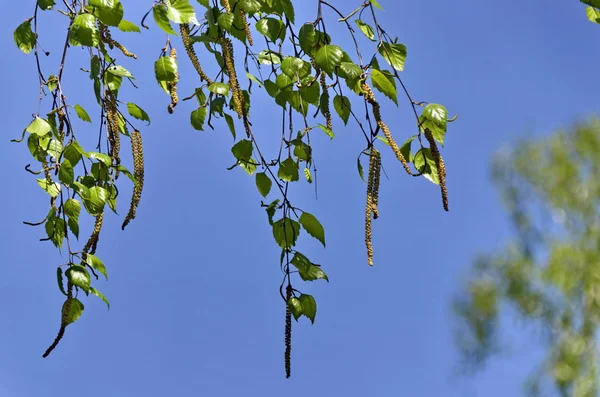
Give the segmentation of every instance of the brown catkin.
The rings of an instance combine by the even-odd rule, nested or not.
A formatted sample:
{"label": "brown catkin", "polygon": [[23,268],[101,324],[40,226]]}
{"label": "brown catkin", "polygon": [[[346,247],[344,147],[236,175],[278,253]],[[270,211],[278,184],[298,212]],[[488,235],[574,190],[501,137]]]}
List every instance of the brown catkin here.
{"label": "brown catkin", "polygon": [[244,100],[242,92],[240,89],[235,68],[235,62],[232,41],[225,37],[221,37],[221,44],[223,52],[223,57],[226,69],[230,79],[229,84],[232,95],[233,108],[238,115],[238,118],[242,118],[244,114],[243,107]]}
{"label": "brown catkin", "polygon": [[55,339],[51,345],[46,350],[42,357],[45,358],[54,350],[64,336],[65,330],[68,324],[68,318],[70,311],[72,299],[73,284],[68,281],[67,288],[67,298],[64,305],[64,309],[61,314],[61,324],[59,330]]}
{"label": "brown catkin", "polygon": [[369,168],[369,185],[371,186],[372,202],[372,208],[373,218],[376,219],[379,217],[378,206],[378,197],[380,181],[381,160],[381,156],[379,151],[373,147],[371,148]]}
{"label": "brown catkin", "polygon": [[197,55],[190,40],[190,32],[188,24],[180,24],[180,31],[183,45],[194,68],[198,74],[201,80],[205,81],[209,84],[212,84],[212,80],[206,74],[203,70],[201,66]]}
{"label": "brown catkin", "polygon": [[120,163],[120,145],[121,147],[120,137],[119,118],[115,96],[113,92],[106,90],[105,109],[107,125],[107,135],[110,146],[109,154],[113,159],[113,165],[118,166]]}
{"label": "brown catkin", "polygon": [[320,83],[322,90],[323,99],[321,102],[322,107],[321,110],[322,114],[325,116],[327,128],[331,131],[333,130],[332,123],[332,119],[330,109],[329,99],[330,99],[329,93],[326,81],[326,73],[321,71],[320,79]]}
{"label": "brown catkin", "polygon": [[221,0],[222,3],[227,13],[231,14],[231,7],[229,1],[230,0]]}
{"label": "brown catkin", "polygon": [[122,225],[122,230],[128,225],[131,220],[135,219],[136,211],[140,201],[144,183],[144,161],[142,141],[141,135],[139,131],[135,130],[131,133],[131,141],[134,169],[134,176],[136,181],[134,187],[132,197],[128,214],[126,216]]}
{"label": "brown catkin", "polygon": [[66,118],[64,112],[60,107],[57,112],[59,123],[58,130],[61,141],[63,141],[66,135],[65,134],[65,124]]}
{"label": "brown catkin", "polygon": [[446,182],[446,169],[445,164],[437,146],[436,142],[430,130],[425,128],[425,136],[429,143],[432,156],[435,162],[438,169],[438,176],[442,197],[444,211],[449,211],[449,207],[447,187]]}
{"label": "brown catkin", "polygon": [[397,158],[402,164],[406,172],[410,175],[412,175],[412,172],[407,161],[401,152],[401,151],[386,124],[382,121],[380,109],[380,106],[375,97],[371,89],[367,83],[363,81],[361,87],[367,101],[371,104],[374,116],[378,127],[382,130],[392,149]]}
{"label": "brown catkin", "polygon": [[83,249],[83,252],[92,254],[95,254],[99,237],[103,224],[104,212],[103,212],[96,216],[94,228],[86,244]]}
{"label": "brown catkin", "polygon": [[248,22],[247,18],[246,13],[243,9],[240,9],[240,16],[242,21],[249,45],[253,47],[253,40],[250,28]]}
{"label": "brown catkin", "polygon": [[[175,80],[167,83],[167,87],[171,98],[171,102],[168,106],[168,113],[173,114],[175,106],[177,106],[179,100],[177,90],[178,73],[176,71],[175,76]],[[172,48],[170,52],[170,57],[176,61],[177,55],[176,48]]]}
{"label": "brown catkin", "polygon": [[290,309],[288,303],[292,296],[292,287],[288,284],[286,291],[286,304],[285,327],[285,349],[284,358],[285,364],[286,378],[290,378],[291,374],[291,344],[292,322],[292,314]]}
{"label": "brown catkin", "polygon": [[109,28],[105,25],[99,22],[99,27],[100,37],[102,41],[108,45],[111,50],[115,47],[119,49],[125,56],[137,59],[137,55],[127,50],[127,48],[120,43],[114,40],[111,36]]}

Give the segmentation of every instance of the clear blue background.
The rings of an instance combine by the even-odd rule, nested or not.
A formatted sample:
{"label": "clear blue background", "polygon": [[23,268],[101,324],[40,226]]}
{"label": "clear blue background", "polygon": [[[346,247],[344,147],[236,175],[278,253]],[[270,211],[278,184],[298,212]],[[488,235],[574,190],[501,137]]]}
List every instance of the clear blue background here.
{"label": "clear blue background", "polygon": [[[304,318],[293,329],[293,375],[289,381],[284,378],[283,353],[284,306],[279,296],[279,255],[252,179],[239,169],[229,172],[231,136],[221,122],[215,131],[196,132],[188,124],[192,103],[181,103],[172,117],[166,114],[168,99],[152,79],[152,64],[164,43],[164,36],[150,19],[151,32],[115,35],[142,59],[122,62],[135,74],[140,90],[126,89],[120,98],[137,103],[150,113],[153,123],[142,130],[146,151],[146,187],[137,218],[124,233],[119,228],[127,209],[130,185],[122,178],[121,218],[108,214],[98,253],[108,267],[110,280],[95,283],[112,301],[110,312],[96,297],[85,298],[85,316],[67,329],[66,337],[48,360],[40,357],[58,330],[62,297],[56,286],[55,267],[65,261],[50,244],[35,241],[45,235],[43,229],[24,226],[22,220],[38,221],[47,213],[48,198],[23,167],[32,160],[25,145],[12,144],[37,110],[38,91],[34,57],[22,54],[12,42],[12,30],[32,13],[34,1],[8,2],[4,5],[5,23],[0,26],[4,98],[1,109],[4,124],[0,156],[4,178],[3,215],[0,243],[3,269],[0,284],[0,397],[89,396],[277,396],[492,396],[522,395],[522,381],[531,374],[539,354],[531,349],[533,339],[518,337],[506,359],[497,360],[475,379],[458,377],[451,300],[476,253],[501,249],[511,231],[489,176],[489,157],[501,146],[523,136],[545,134],[598,110],[597,78],[599,28],[586,20],[583,6],[576,1],[457,1],[399,2],[382,0],[381,24],[409,48],[404,79],[415,99],[445,104],[460,119],[450,126],[445,149],[451,212],[443,213],[438,188],[425,180],[407,177],[388,149],[382,147],[388,180],[382,181],[380,219],[374,222],[375,268],[367,267],[363,242],[365,186],[356,173],[356,158],[365,141],[358,129],[337,124],[335,141],[315,131],[313,135],[319,182],[319,200],[305,184],[292,187],[294,204],[318,216],[327,229],[327,249],[304,237],[298,248],[324,267],[332,283],[295,283],[296,287],[317,297],[318,313],[314,327]],[[81,103],[98,122],[90,81],[78,68],[85,67],[85,50],[72,49],[67,62],[67,76],[78,76],[64,85],[70,104]],[[252,119],[260,142],[278,139],[279,115],[261,93],[253,102]],[[41,14],[42,45],[53,53],[44,63],[46,74],[56,73],[60,48],[52,46],[65,36],[64,20]],[[405,98],[401,97],[399,110],[386,103],[383,114],[400,142],[416,130]],[[316,1],[295,1],[298,21],[314,20]],[[151,2],[125,2],[126,18],[137,23]],[[77,120],[77,135],[92,149],[98,129]],[[181,96],[187,96],[196,82],[187,61],[183,63]],[[359,1],[331,1],[348,13]],[[350,38],[343,34],[335,43],[347,46]],[[338,16],[325,10],[331,26]],[[522,332],[509,321],[509,334]]]}

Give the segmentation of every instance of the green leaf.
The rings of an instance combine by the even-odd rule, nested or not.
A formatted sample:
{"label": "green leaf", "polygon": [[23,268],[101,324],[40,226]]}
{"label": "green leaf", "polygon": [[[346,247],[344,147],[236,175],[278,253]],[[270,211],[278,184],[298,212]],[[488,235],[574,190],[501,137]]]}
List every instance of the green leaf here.
{"label": "green leaf", "polygon": [[69,281],[74,285],[80,288],[87,293],[89,292],[91,284],[91,279],[89,274],[87,270],[84,266],[76,265],[72,265],[66,270],[65,275]]}
{"label": "green leaf", "polygon": [[317,308],[316,301],[312,295],[305,294],[301,294],[299,298],[300,303],[302,307],[302,311],[305,316],[310,319],[313,324],[316,316]]}
{"label": "green leaf", "polygon": [[89,292],[103,300],[106,305],[107,305],[108,309],[110,309],[110,304],[107,298],[99,291],[92,287],[90,287],[90,291]]}
{"label": "green leaf", "polygon": [[379,48],[379,52],[388,63],[395,69],[399,71],[403,71],[407,55],[406,45],[400,44],[391,44],[384,41]]}
{"label": "green leaf", "polygon": [[77,115],[81,120],[92,123],[91,122],[91,119],[89,115],[86,111],[81,105],[77,104],[74,107]]}
{"label": "green leaf", "polygon": [[81,204],[78,200],[71,198],[70,198],[65,202],[64,206],[64,210],[66,215],[70,218],[77,220],[79,217],[81,210]]}
{"label": "green leaf", "polygon": [[305,53],[311,55],[315,47],[317,41],[317,37],[313,23],[306,23],[300,28],[299,35],[299,44],[301,48]]}
{"label": "green leaf", "polygon": [[292,219],[287,218],[283,218],[273,223],[273,235],[276,241],[282,249],[289,249],[295,245],[300,233],[300,224]]}
{"label": "green leaf", "polygon": [[345,125],[347,125],[351,112],[351,105],[350,100],[345,96],[337,95],[334,97],[333,104],[336,112],[340,117],[343,121]]}
{"label": "green leaf", "polygon": [[63,272],[61,267],[57,267],[57,282],[60,290],[63,294],[63,295],[67,296],[67,294],[64,288]]}
{"label": "green leaf", "polygon": [[184,24],[188,23],[197,24],[198,20],[197,22],[195,11],[192,5],[186,0],[179,0],[175,1],[170,1],[171,5],[167,9],[167,17],[172,21],[177,24]]}
{"label": "green leaf", "polygon": [[37,4],[39,8],[45,11],[46,10],[51,10],[55,4],[55,1],[53,0],[37,0]]}
{"label": "green leaf", "polygon": [[235,158],[240,162],[247,162],[251,160],[253,149],[253,144],[250,140],[244,139],[238,142],[233,146],[231,150]]}
{"label": "green leaf", "polygon": [[43,136],[47,134],[51,131],[51,127],[47,120],[43,119],[38,116],[36,116],[32,122],[26,127],[26,131],[32,134],[35,134],[39,136]]}
{"label": "green leaf", "polygon": [[299,219],[299,221],[302,226],[307,232],[307,233],[321,242],[325,247],[325,232],[323,227],[315,216],[307,212],[303,212]]}
{"label": "green leaf", "polygon": [[31,20],[27,20],[20,24],[15,30],[13,34],[14,41],[20,50],[27,54],[31,52],[35,46],[36,42],[36,38],[35,34],[32,30],[31,24]]}
{"label": "green leaf", "polygon": [[127,103],[127,108],[130,115],[135,118],[139,120],[147,121],[149,126],[150,124],[150,119],[148,114],[140,107],[137,104],[130,102]]}
{"label": "green leaf", "polygon": [[79,237],[79,226],[78,221],[73,218],[69,218],[67,223],[69,228],[73,234],[78,240]]}
{"label": "green leaf", "polygon": [[419,172],[423,174],[424,177],[433,183],[439,185],[439,179],[437,166],[429,148],[425,148],[418,151],[414,156],[413,163]]}
{"label": "green leaf", "polygon": [[299,180],[299,164],[290,157],[289,157],[280,164],[278,172],[278,177],[282,180],[288,182],[294,182]]}
{"label": "green leaf", "polygon": [[335,45],[323,45],[317,52],[315,56],[315,62],[318,67],[330,75],[334,72],[336,67],[340,66],[343,56],[343,52],[341,48]]}
{"label": "green leaf", "polygon": [[140,28],[138,26],[131,22],[126,20],[121,20],[121,21],[118,25],[118,29],[122,31],[123,32],[140,32]]}
{"label": "green leaf", "polygon": [[384,10],[380,4],[379,6],[379,3],[375,0],[369,0],[371,4],[377,8],[383,11]]}
{"label": "green leaf", "polygon": [[321,124],[318,124],[318,128],[319,126],[332,140],[335,136],[335,135],[332,130],[331,130],[327,127]]}
{"label": "green leaf", "polygon": [[96,25],[96,17],[91,14],[80,14],[74,18],[73,22],[70,29],[70,41],[72,45],[79,45],[93,47],[99,46],[100,41],[100,37],[98,29]]}
{"label": "green leaf", "polygon": [[208,88],[212,93],[220,95],[227,96],[229,95],[229,85],[225,83],[217,82],[212,82],[214,83],[210,84]]}
{"label": "green leaf", "polygon": [[88,188],[74,181],[73,185],[79,187],[78,192],[82,199],[84,206],[90,215],[95,216],[99,215],[104,209],[108,196],[108,192],[104,188],[96,186]]}
{"label": "green leaf", "polygon": [[60,249],[62,246],[66,232],[66,226],[64,221],[62,218],[58,218],[54,217],[49,217],[45,225],[46,232],[48,237],[56,247]]}
{"label": "green leaf", "polygon": [[104,264],[97,256],[87,253],[85,253],[83,258],[84,262],[95,270],[101,273],[105,278],[106,279],[108,279],[106,268]]}
{"label": "green leaf", "polygon": [[61,310],[63,318],[65,318],[67,325],[73,323],[80,318],[83,313],[84,309],[83,303],[76,298],[71,298],[70,301],[69,309],[68,313],[66,312],[68,299],[64,303]]}
{"label": "green leaf", "polygon": [[261,63],[267,65],[276,64],[280,64],[281,62],[281,56],[277,53],[273,51],[270,51],[264,50],[259,53],[258,58]]}
{"label": "green leaf", "polygon": [[419,119],[421,126],[421,131],[424,132],[426,128],[430,130],[435,140],[439,142],[442,146],[444,144],[444,140],[447,129],[448,115],[447,109],[443,105],[437,104],[428,104],[424,109]]}
{"label": "green leaf", "polygon": [[255,26],[256,30],[265,36],[269,39],[274,42],[280,37],[285,28],[283,23],[281,20],[269,17],[264,18],[256,22]]}
{"label": "green leaf", "polygon": [[299,299],[293,297],[288,300],[287,304],[290,310],[296,321],[300,318],[299,317],[303,314],[302,308],[302,305]]}
{"label": "green leaf", "polygon": [[112,65],[114,66],[110,66],[107,70],[107,72],[112,74],[116,76],[122,77],[133,78],[133,76],[127,69],[122,66],[118,65]]}
{"label": "green leaf", "polygon": [[177,36],[177,33],[173,29],[170,23],[167,10],[164,5],[158,4],[153,7],[153,16],[156,23],[163,31],[169,34]]}
{"label": "green leaf", "polygon": [[270,191],[272,187],[272,182],[270,178],[263,172],[256,174],[256,184],[260,194],[264,197],[266,198]]}
{"label": "green leaf", "polygon": [[600,10],[597,9],[593,7],[586,7],[586,13],[587,17],[590,21],[595,23],[600,24]]}
{"label": "green leaf", "polygon": [[310,73],[311,69],[310,64],[297,57],[289,56],[285,57],[281,64],[281,71],[291,79],[295,81],[300,80],[305,77]]}
{"label": "green leaf", "polygon": [[357,159],[357,166],[359,174],[359,175],[364,182],[366,182],[364,175],[364,170],[361,161],[361,156],[359,155]]}
{"label": "green leaf", "polygon": [[74,140],[64,149],[63,153],[63,157],[68,160],[69,160],[72,166],[75,167],[85,153],[85,152],[78,142]]}
{"label": "green leaf", "polygon": [[304,173],[305,179],[306,179],[308,183],[312,183],[313,181],[310,169],[308,168],[304,168]]}
{"label": "green leaf", "polygon": [[225,113],[224,116],[225,119],[230,131],[232,135],[234,140],[236,139],[236,133],[235,124],[233,119],[231,115]]}
{"label": "green leaf", "polygon": [[413,157],[411,150],[412,141],[416,138],[417,138],[418,135],[414,135],[408,139],[402,146],[400,149],[401,152],[404,157],[408,162],[412,162],[414,158]]}
{"label": "green leaf", "polygon": [[73,183],[75,175],[74,174],[74,170],[72,165],[68,159],[65,159],[60,166],[59,175],[58,174],[59,181],[67,186],[68,186],[72,183]]}
{"label": "green leaf", "polygon": [[373,68],[371,71],[371,77],[374,88],[376,89],[392,100],[398,106],[397,97],[397,91],[395,81],[393,76],[388,72],[385,73]]}
{"label": "green leaf", "polygon": [[161,56],[155,63],[155,76],[158,82],[172,82],[176,81],[177,77],[177,64],[174,58],[167,56]]}
{"label": "green leaf", "polygon": [[86,157],[97,160],[107,166],[107,167],[112,165],[112,158],[108,155],[102,153],[96,152],[88,152],[87,154],[86,152]]}
{"label": "green leaf", "polygon": [[207,113],[208,112],[206,107],[200,107],[195,110],[191,112],[191,116],[190,117],[191,123],[194,129],[201,131],[204,131],[203,127]]}
{"label": "green leaf", "polygon": [[57,197],[61,190],[61,185],[55,182],[50,182],[50,183],[44,178],[39,178],[41,179],[36,179],[40,187],[45,191],[52,197]]}
{"label": "green leaf", "polygon": [[111,1],[112,5],[108,7],[102,7],[97,9],[95,13],[99,20],[104,24],[108,26],[118,26],[123,18],[124,12],[123,5],[117,0]]}
{"label": "green leaf", "polygon": [[276,212],[278,206],[280,202],[280,199],[276,199],[270,204],[269,205],[265,210],[266,211],[268,216],[269,224],[273,226],[274,225],[273,218]]}
{"label": "green leaf", "polygon": [[356,19],[355,22],[356,24],[359,28],[365,35],[368,38],[372,41],[375,41],[375,34],[371,26],[368,24],[359,19]]}

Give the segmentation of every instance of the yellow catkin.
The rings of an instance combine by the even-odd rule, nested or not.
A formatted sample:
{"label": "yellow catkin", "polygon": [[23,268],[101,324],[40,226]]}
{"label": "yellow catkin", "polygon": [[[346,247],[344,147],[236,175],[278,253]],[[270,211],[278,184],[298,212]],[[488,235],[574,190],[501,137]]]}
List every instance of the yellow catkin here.
{"label": "yellow catkin", "polygon": [[[171,102],[168,106],[168,113],[172,114],[179,101],[177,90],[178,72],[175,75],[175,80],[167,83],[167,87],[171,98]],[[170,52],[170,57],[176,61],[177,55],[176,48],[172,48]]]}
{"label": "yellow catkin", "polygon": [[142,141],[140,132],[136,130],[131,133],[131,142],[134,167],[134,176],[136,180],[133,191],[132,197],[128,214],[126,216],[122,225],[122,230],[128,225],[131,220],[135,219],[137,208],[141,199],[141,195],[143,190],[144,180],[144,161]]}
{"label": "yellow catkin", "polygon": [[64,112],[62,108],[59,108],[57,112],[59,123],[58,130],[61,141],[63,141],[65,137],[65,126],[66,118]]}
{"label": "yellow catkin", "polygon": [[288,303],[292,296],[292,288],[289,284],[286,289],[286,304],[285,327],[285,349],[284,358],[285,364],[286,378],[290,378],[291,374],[291,344],[292,322],[292,315]]}
{"label": "yellow catkin", "polygon": [[180,31],[183,45],[194,68],[198,74],[201,80],[205,81],[209,84],[212,84],[212,80],[206,74],[203,70],[201,66],[197,55],[190,40],[190,32],[188,24],[180,24]]}
{"label": "yellow catkin", "polygon": [[119,49],[125,56],[137,59],[137,55],[127,50],[127,48],[120,43],[114,40],[111,36],[110,31],[106,25],[99,23],[99,27],[100,37],[102,41],[108,45],[111,50],[115,47]]}
{"label": "yellow catkin", "polygon": [[372,196],[372,211],[374,219],[376,219],[379,217],[378,206],[378,197],[380,181],[381,157],[379,151],[373,147],[371,148],[369,168],[369,175],[368,179],[371,192]]}
{"label": "yellow catkin", "polygon": [[103,212],[96,216],[94,228],[86,244],[83,249],[83,252],[92,254],[95,254],[99,237],[103,224],[104,212]]}
{"label": "yellow catkin", "polygon": [[223,52],[223,57],[226,69],[229,76],[229,84],[232,95],[232,99],[233,107],[240,119],[244,116],[243,106],[244,100],[242,92],[240,89],[235,68],[235,62],[232,41],[225,37],[221,37],[221,44]]}
{"label": "yellow catkin", "polygon": [[244,28],[247,38],[249,46],[253,46],[253,40],[250,28],[248,22],[247,18],[246,13],[243,9],[240,9],[240,15]]}
{"label": "yellow catkin", "polygon": [[367,192],[367,196],[365,212],[365,242],[367,249],[367,254],[368,264],[373,267],[373,258],[374,252],[372,242],[372,224],[373,202],[372,192],[371,190],[372,186],[369,186]]}
{"label": "yellow catkin", "polygon": [[446,182],[446,169],[445,164],[437,146],[436,142],[430,130],[425,128],[425,136],[429,143],[432,156],[435,162],[438,169],[438,176],[442,197],[444,211],[449,211],[449,207],[447,187]]}
{"label": "yellow catkin", "polygon": [[117,108],[116,99],[113,92],[106,90],[105,109],[107,125],[107,135],[110,146],[109,154],[113,159],[113,165],[118,166],[120,163],[120,138],[119,117]]}
{"label": "yellow catkin", "polygon": [[361,87],[367,101],[371,104],[373,112],[377,125],[382,130],[392,149],[397,158],[402,164],[406,172],[410,175],[412,175],[412,172],[407,161],[406,160],[387,126],[382,120],[380,110],[380,106],[375,97],[371,89],[367,83],[363,81]]}
{"label": "yellow catkin", "polygon": [[45,352],[42,357],[44,358],[48,357],[51,352],[55,349],[63,337],[68,323],[68,317],[70,310],[72,299],[73,284],[68,281],[67,290],[67,298],[64,305],[64,309],[61,315],[61,324],[59,330],[55,339]]}
{"label": "yellow catkin", "polygon": [[230,0],[223,0],[221,1],[227,13],[231,14],[231,7],[229,1]]}
{"label": "yellow catkin", "polygon": [[329,101],[330,97],[326,81],[326,73],[321,71],[320,79],[320,83],[322,90],[323,99],[321,103],[323,107],[321,110],[326,120],[326,125],[329,130],[333,131],[332,123],[332,119],[330,109]]}

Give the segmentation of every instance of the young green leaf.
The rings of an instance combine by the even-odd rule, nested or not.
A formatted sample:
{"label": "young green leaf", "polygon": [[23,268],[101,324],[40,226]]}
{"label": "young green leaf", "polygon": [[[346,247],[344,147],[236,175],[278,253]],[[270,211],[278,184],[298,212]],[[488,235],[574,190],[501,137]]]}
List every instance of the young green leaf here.
{"label": "young green leaf", "polygon": [[406,45],[400,44],[391,44],[384,41],[379,48],[379,52],[388,63],[395,69],[399,71],[403,71],[407,55]]}
{"label": "young green leaf", "polygon": [[95,270],[99,272],[108,280],[106,268],[104,264],[97,256],[87,253],[86,253],[83,258],[85,263],[90,266]]}
{"label": "young green leaf", "polygon": [[26,131],[32,134],[35,134],[39,136],[43,136],[47,134],[51,131],[51,127],[49,123],[44,119],[43,119],[38,116],[36,116],[32,122],[26,127]]}
{"label": "young green leaf", "polygon": [[158,82],[172,82],[176,81],[177,75],[177,64],[174,58],[167,56],[161,56],[155,63],[155,76]]}
{"label": "young green leaf", "polygon": [[99,291],[92,287],[91,286],[89,292],[103,300],[106,305],[107,305],[108,309],[110,309],[110,304],[107,298]]}
{"label": "young green leaf", "polygon": [[384,10],[380,4],[375,0],[369,0],[372,5],[379,9],[383,11]]}
{"label": "young green leaf", "polygon": [[307,232],[307,233],[321,242],[325,247],[325,232],[323,227],[315,216],[307,212],[303,212],[299,219],[299,221],[302,226]]}
{"label": "young green leaf", "polygon": [[89,115],[86,111],[81,105],[77,104],[74,107],[77,115],[81,120],[92,123],[91,122],[91,119]]}
{"label": "young green leaf", "polygon": [[282,249],[289,249],[295,245],[300,233],[300,224],[297,222],[288,218],[284,218],[273,223],[273,234],[276,241]]}
{"label": "young green leaf", "polygon": [[32,51],[35,46],[36,42],[36,38],[35,34],[32,30],[31,24],[31,20],[27,20],[21,24],[14,30],[13,36],[15,43],[22,52],[28,54]]}
{"label": "young green leaf", "polygon": [[100,41],[100,36],[96,22],[96,17],[91,14],[80,14],[74,18],[70,30],[70,44],[77,46],[84,46],[95,47],[99,45]]}
{"label": "young green leaf", "polygon": [[87,270],[84,266],[76,265],[72,265],[66,270],[65,275],[70,283],[80,288],[85,292],[88,293],[91,285],[91,278]]}
{"label": "young green leaf", "polygon": [[55,1],[53,0],[37,0],[37,4],[40,9],[45,11],[47,10],[51,10],[55,4]]}
{"label": "young green leaf", "polygon": [[343,121],[345,125],[347,125],[351,112],[351,105],[350,100],[346,96],[336,95],[333,100],[334,108],[336,112]]}
{"label": "young green leaf", "polygon": [[197,22],[195,11],[192,5],[186,0],[178,0],[175,2],[171,1],[169,6],[167,8],[167,18],[177,24],[184,24],[188,23],[197,24],[198,20]]}
{"label": "young green leaf", "polygon": [[397,91],[395,81],[393,76],[388,72],[385,73],[376,69],[372,69],[371,73],[371,77],[373,84],[374,88],[376,89],[392,100],[398,106],[397,97]]}
{"label": "young green leaf", "polygon": [[152,9],[154,19],[156,23],[165,33],[177,36],[177,33],[173,29],[170,23],[167,10],[164,5],[160,4],[156,4]]}
{"label": "young green leaf", "polygon": [[329,74],[333,74],[336,67],[340,66],[343,56],[343,52],[341,48],[335,45],[323,45],[317,52],[315,56],[315,62],[318,67],[324,71]]}
{"label": "young green leaf", "polygon": [[121,21],[118,25],[118,29],[122,31],[123,32],[140,32],[140,28],[138,26],[131,22],[126,20],[121,20]]}
{"label": "young green leaf", "polygon": [[[68,299],[64,303],[61,310],[63,318],[65,318],[67,324],[73,323],[80,318],[83,313],[84,309],[83,303],[76,298],[70,298],[70,305],[67,305]],[[67,306],[69,306],[69,310],[67,313]]]}
{"label": "young green leaf", "polygon": [[310,319],[312,324],[314,324],[315,317],[317,312],[317,305],[315,300],[312,295],[305,294],[301,294],[299,298],[300,303],[302,308],[302,311],[305,316]]}
{"label": "young green leaf", "polygon": [[61,185],[55,182],[50,182],[50,183],[45,179],[47,178],[40,178],[35,180],[39,183],[37,184],[53,198],[57,197],[61,190]]}
{"label": "young green leaf", "polygon": [[72,165],[68,159],[64,159],[61,165],[60,166],[59,173],[58,177],[60,182],[67,186],[69,186],[74,180],[74,170]]}
{"label": "young green leaf", "polygon": [[264,197],[267,197],[272,187],[272,182],[270,178],[263,172],[256,174],[256,184],[260,194]]}
{"label": "young green leaf", "polygon": [[364,35],[372,41],[375,41],[375,34],[371,26],[368,24],[359,19],[356,19],[355,22],[356,24],[359,28],[364,34]]}
{"label": "young green leaf", "polygon": [[203,127],[204,125],[205,119],[207,115],[207,108],[205,107],[200,107],[195,110],[191,112],[190,121],[191,119],[191,124],[193,128],[200,131],[204,131]]}
{"label": "young green leaf", "polygon": [[67,294],[64,288],[63,272],[61,267],[57,267],[57,282],[60,290],[63,295],[67,296]]}
{"label": "young green leaf", "polygon": [[318,124],[318,128],[319,126],[332,140],[335,136],[335,135],[332,130],[325,126],[321,124]]}
{"label": "young green leaf", "polygon": [[119,0],[110,1],[110,6],[98,8],[95,12],[95,14],[102,23],[108,26],[118,26],[123,19],[124,11],[123,6]]}
{"label": "young green leaf", "polygon": [[130,115],[135,118],[139,120],[147,121],[149,126],[150,124],[150,119],[148,114],[140,107],[137,104],[130,102],[127,103],[127,108]]}
{"label": "young green leaf", "polygon": [[294,182],[299,180],[299,164],[290,157],[280,163],[280,165],[278,173],[278,177],[284,181],[289,182]]}
{"label": "young green leaf", "polygon": [[435,140],[439,142],[442,146],[444,144],[444,140],[447,129],[448,115],[447,109],[443,105],[437,104],[428,104],[424,109],[419,119],[422,132],[426,129],[430,130]]}
{"label": "young green leaf", "polygon": [[213,83],[209,85],[208,89],[213,93],[219,95],[228,96],[229,94],[229,85],[225,83],[217,82],[213,82]]}
{"label": "young green leaf", "polygon": [[303,313],[303,310],[302,305],[299,299],[294,297],[293,297],[288,300],[287,304],[295,320],[298,321],[298,320]]}
{"label": "young green leaf", "polygon": [[231,150],[235,158],[239,161],[247,162],[251,160],[253,149],[253,144],[251,140],[243,139],[234,145]]}

